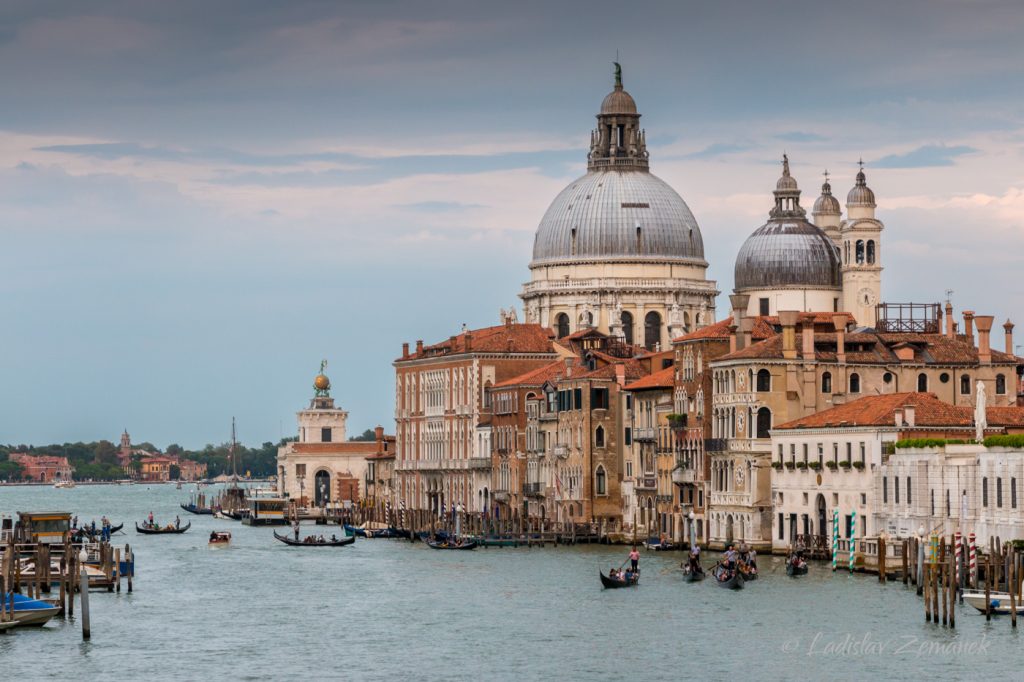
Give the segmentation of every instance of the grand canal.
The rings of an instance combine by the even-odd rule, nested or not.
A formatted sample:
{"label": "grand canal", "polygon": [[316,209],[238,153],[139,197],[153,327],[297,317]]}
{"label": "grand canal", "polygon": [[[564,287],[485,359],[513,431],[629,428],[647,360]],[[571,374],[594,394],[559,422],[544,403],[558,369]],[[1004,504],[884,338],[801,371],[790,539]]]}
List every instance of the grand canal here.
{"label": "grand canal", "polygon": [[[1018,678],[1019,636],[1004,618],[988,623],[967,606],[958,610],[956,631],[924,623],[922,602],[902,584],[879,585],[874,576],[852,576],[815,565],[805,579],[786,578],[781,558],[761,557],[762,578],[739,592],[723,591],[710,582],[683,584],[676,553],[643,553],[643,582],[637,589],[602,591],[597,572],[624,559],[625,548],[480,549],[474,552],[437,552],[420,543],[366,539],[344,549],[293,549],[273,540],[271,528],[252,528],[209,517],[190,516],[177,507],[189,492],[169,486],[82,486],[68,491],[39,487],[0,487],[0,512],[55,509],[75,511],[84,522],[106,514],[129,529],[152,510],[159,522],[188,517],[193,530],[181,536],[116,535],[115,542],[134,546],[138,564],[133,594],[92,592],[92,640],[83,643],[78,622],[55,620],[43,629],[21,629],[0,637],[0,676],[4,679],[548,679],[733,679]],[[209,549],[206,541],[212,529],[230,530],[235,538],[229,548]]]}

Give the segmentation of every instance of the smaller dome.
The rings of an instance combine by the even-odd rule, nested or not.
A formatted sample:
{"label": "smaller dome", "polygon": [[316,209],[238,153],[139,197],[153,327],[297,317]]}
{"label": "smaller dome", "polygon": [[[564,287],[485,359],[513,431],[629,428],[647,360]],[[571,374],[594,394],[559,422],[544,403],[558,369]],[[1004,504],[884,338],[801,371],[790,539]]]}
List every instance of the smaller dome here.
{"label": "smaller dome", "polygon": [[637,115],[637,107],[635,102],[631,95],[623,89],[621,85],[616,85],[615,89],[605,97],[602,103],[600,113],[603,115],[613,115],[618,114]]}
{"label": "smaller dome", "polygon": [[788,155],[784,153],[783,156],[783,169],[782,174],[776,184],[776,191],[781,191],[786,192],[798,190],[798,184],[795,178],[791,175],[789,166]]}
{"label": "smaller dome", "polygon": [[331,385],[329,379],[326,375],[322,374],[318,374],[315,378],[313,383],[314,387],[317,391],[324,391],[329,390]]}
{"label": "smaller dome", "polygon": [[818,214],[841,215],[841,209],[839,201],[832,195],[830,182],[826,181],[822,186],[822,193],[816,200],[812,209],[812,214]]}
{"label": "smaller dome", "polygon": [[866,184],[866,176],[861,168],[856,177],[856,184],[847,195],[847,206],[875,206],[875,196],[872,190]]}

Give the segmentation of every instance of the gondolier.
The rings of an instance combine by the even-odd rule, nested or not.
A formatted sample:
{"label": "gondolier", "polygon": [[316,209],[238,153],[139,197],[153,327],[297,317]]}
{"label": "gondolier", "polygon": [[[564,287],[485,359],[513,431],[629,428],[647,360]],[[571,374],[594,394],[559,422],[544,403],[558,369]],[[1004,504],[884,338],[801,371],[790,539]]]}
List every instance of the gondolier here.
{"label": "gondolier", "polygon": [[629,559],[631,563],[631,569],[634,574],[638,571],[638,564],[640,556],[638,551],[636,545],[634,545],[631,550],[629,554]]}

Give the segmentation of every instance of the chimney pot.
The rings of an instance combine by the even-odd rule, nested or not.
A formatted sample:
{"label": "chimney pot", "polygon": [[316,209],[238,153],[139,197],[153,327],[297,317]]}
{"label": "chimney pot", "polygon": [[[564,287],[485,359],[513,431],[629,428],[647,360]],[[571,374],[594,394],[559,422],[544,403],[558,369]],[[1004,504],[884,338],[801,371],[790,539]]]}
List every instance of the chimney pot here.
{"label": "chimney pot", "polygon": [[783,356],[788,359],[793,359],[797,357],[795,334],[795,326],[799,318],[799,311],[789,311],[779,311],[779,319],[783,329]]}
{"label": "chimney pot", "polygon": [[972,346],[974,346],[974,332],[972,323],[974,319],[974,311],[963,310],[964,328],[964,332],[967,342]]}
{"label": "chimney pot", "polygon": [[416,343],[416,353],[418,354],[422,354],[423,350],[423,340],[417,340]]}
{"label": "chimney pot", "polygon": [[472,344],[473,336],[471,332],[467,331],[464,338],[465,342],[465,349],[467,353],[472,351]]}
{"label": "chimney pot", "polygon": [[1015,325],[1008,319],[1003,326],[1005,334],[1005,352],[1010,355],[1015,355],[1015,351],[1013,341],[1013,330]]}
{"label": "chimney pot", "polygon": [[402,356],[403,358],[407,358],[409,354],[409,343],[405,341],[402,345]]}
{"label": "chimney pot", "polygon": [[994,316],[988,315],[981,315],[974,318],[978,331],[978,349],[979,361],[983,364],[991,364],[991,339],[990,335],[994,320]]}
{"label": "chimney pot", "polygon": [[896,427],[900,429],[903,425],[903,411],[900,409],[896,409],[894,412],[894,422]]}
{"label": "chimney pot", "polygon": [[736,337],[737,325],[733,324],[728,326],[729,334],[729,339],[730,347],[729,352],[733,353],[737,351],[737,335]]}
{"label": "chimney pot", "polygon": [[848,317],[847,313],[834,313],[832,318],[836,336],[836,344],[837,362],[844,365],[846,361],[845,348],[845,336]]}
{"label": "chimney pot", "polygon": [[953,317],[953,306],[948,300],[945,307],[945,313],[946,317],[945,321],[946,327],[946,336],[949,338],[955,338],[955,323]]}

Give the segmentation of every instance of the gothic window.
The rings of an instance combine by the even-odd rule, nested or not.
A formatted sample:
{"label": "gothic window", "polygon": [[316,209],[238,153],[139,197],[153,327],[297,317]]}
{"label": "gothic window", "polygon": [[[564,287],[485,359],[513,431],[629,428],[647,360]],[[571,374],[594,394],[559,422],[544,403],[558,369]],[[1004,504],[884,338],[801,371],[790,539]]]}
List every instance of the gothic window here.
{"label": "gothic window", "polygon": [[963,395],[970,395],[971,390],[971,386],[970,377],[967,375],[962,375],[960,381],[960,393]]}
{"label": "gothic window", "polygon": [[920,373],[917,379],[917,392],[928,392],[928,379],[926,374]]}
{"label": "gothic window", "polygon": [[769,438],[770,436],[769,432],[771,428],[771,411],[766,407],[761,407],[757,412],[757,419],[756,430],[757,438]]}
{"label": "gothic window", "polygon": [[771,389],[771,375],[767,369],[762,369],[757,372],[756,389],[757,392],[769,392]]}
{"label": "gothic window", "polygon": [[849,393],[859,393],[861,389],[860,386],[860,378],[858,373],[852,373],[849,378]]}
{"label": "gothic window", "polygon": [[832,393],[832,377],[830,372],[824,372],[822,376],[821,383],[821,393]]}
{"label": "gothic window", "polygon": [[860,265],[864,264],[865,256],[865,245],[863,240],[856,240],[855,251],[856,263]]}
{"label": "gothic window", "polygon": [[598,426],[595,432],[595,447],[601,448],[605,447],[605,434],[604,430],[602,426]]}
{"label": "gothic window", "polygon": [[568,336],[570,332],[569,329],[569,319],[568,315],[564,313],[560,313],[556,318],[556,325],[558,338],[564,338]]}
{"label": "gothic window", "polygon": [[634,324],[633,315],[627,311],[622,311],[621,318],[622,329],[626,343],[632,345],[634,342]]}
{"label": "gothic window", "polygon": [[867,264],[874,264],[876,260],[875,242],[872,240],[867,241]]}
{"label": "gothic window", "polygon": [[1004,374],[997,374],[995,384],[996,384],[995,391],[997,395],[1004,395],[1006,392],[1006,382]]}
{"label": "gothic window", "polygon": [[607,495],[606,474],[603,466],[598,466],[595,476],[595,489],[597,495]]}
{"label": "gothic window", "polygon": [[657,312],[651,311],[645,317],[645,338],[644,345],[649,350],[655,350],[660,341],[661,321],[661,317]]}

